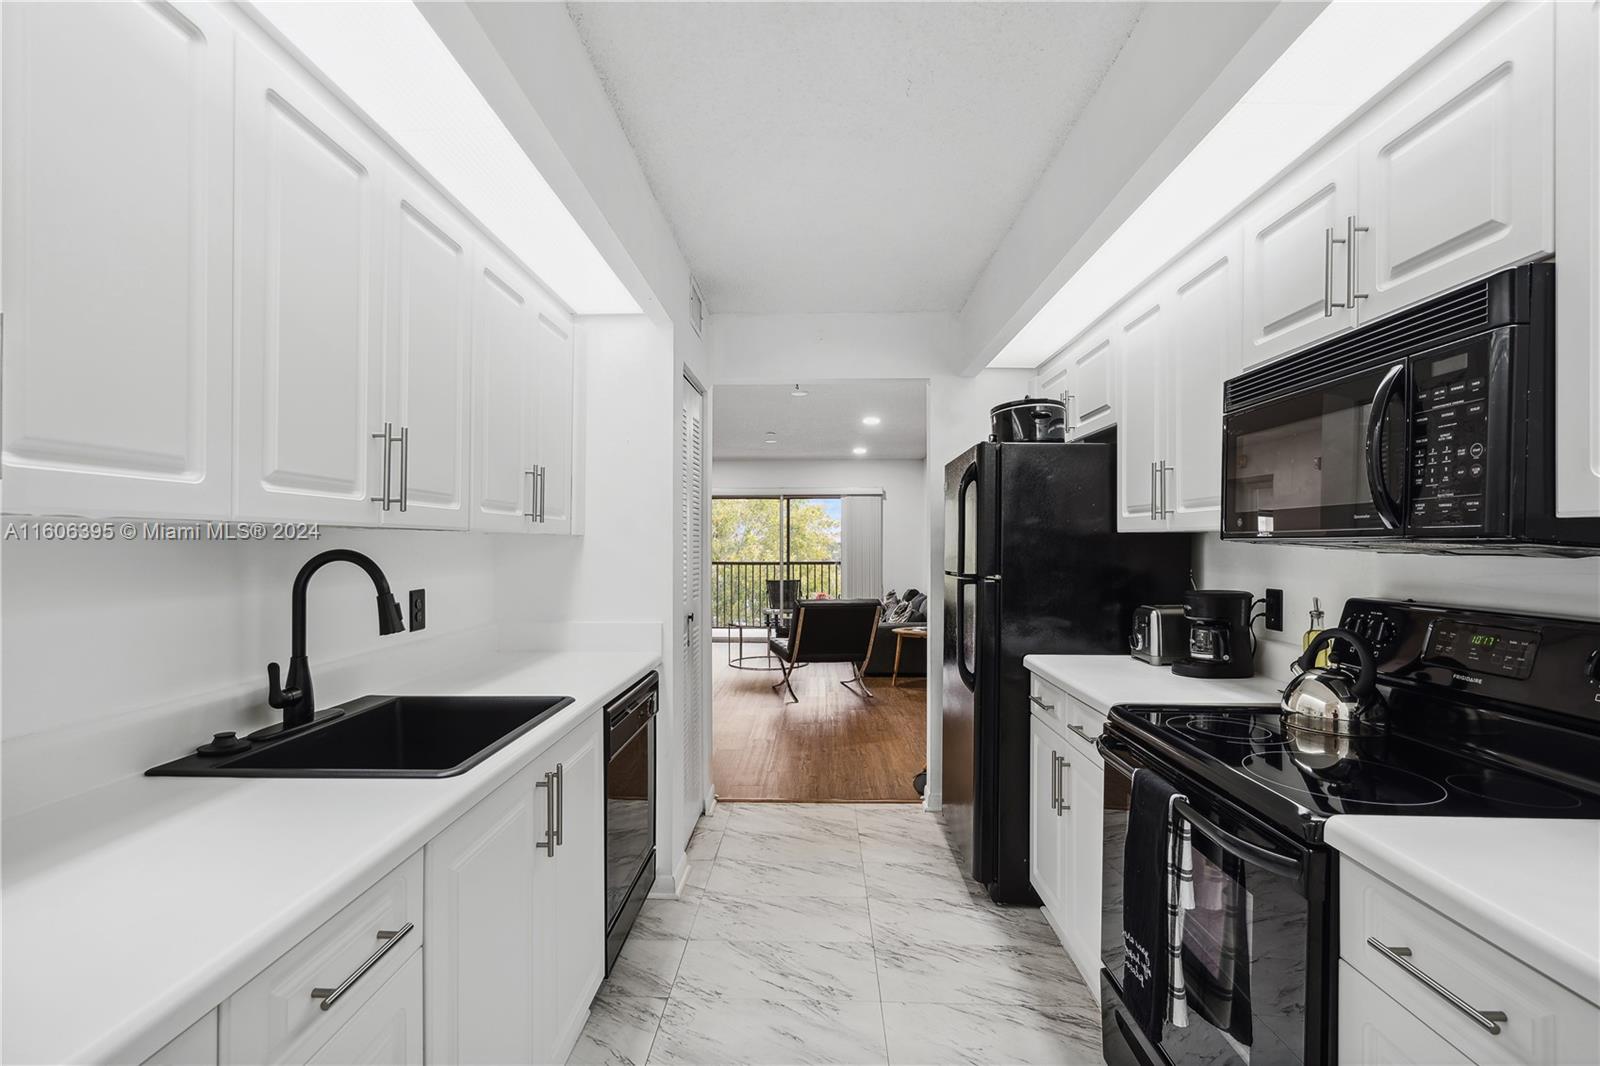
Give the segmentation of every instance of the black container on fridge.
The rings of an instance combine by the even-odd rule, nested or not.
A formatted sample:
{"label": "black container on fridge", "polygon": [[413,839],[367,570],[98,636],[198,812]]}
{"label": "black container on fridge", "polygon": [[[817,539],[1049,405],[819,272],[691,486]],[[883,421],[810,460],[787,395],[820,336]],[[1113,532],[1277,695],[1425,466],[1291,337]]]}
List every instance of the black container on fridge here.
{"label": "black container on fridge", "polygon": [[1182,534],[1118,534],[1116,528],[1114,443],[979,443],[946,466],[942,743],[942,808],[946,834],[971,877],[985,885],[996,903],[1036,903],[1028,872],[1029,682],[1022,658],[1029,654],[1125,654],[1134,609],[1144,603],[1174,602],[1187,584],[1191,560],[1191,538]]}

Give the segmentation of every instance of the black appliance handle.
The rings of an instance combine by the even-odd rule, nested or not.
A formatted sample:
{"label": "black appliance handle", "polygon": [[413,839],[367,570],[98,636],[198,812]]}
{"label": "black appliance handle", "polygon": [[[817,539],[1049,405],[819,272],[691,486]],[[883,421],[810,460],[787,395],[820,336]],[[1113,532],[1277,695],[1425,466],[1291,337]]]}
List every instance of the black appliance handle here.
{"label": "black appliance handle", "polygon": [[1339,628],[1330,628],[1320,632],[1307,647],[1297,664],[1302,672],[1313,668],[1318,654],[1322,646],[1337,640],[1354,649],[1359,665],[1359,672],[1352,689],[1354,696],[1363,697],[1374,691],[1376,676],[1376,664],[1372,653],[1365,641],[1350,631]]}
{"label": "black appliance handle", "polygon": [[974,462],[963,472],[959,485],[956,498],[957,516],[957,556],[955,570],[956,576],[971,579],[972,575],[964,574],[963,569],[966,559],[966,543],[968,532],[966,526],[966,516],[967,512],[965,504],[966,495],[970,487],[976,483],[978,478],[978,466]]}
{"label": "black appliance handle", "polygon": [[[1293,879],[1301,879],[1303,875],[1303,864],[1300,858],[1286,855],[1251,843],[1223,830],[1199,812],[1183,797],[1173,799],[1173,809],[1223,849],[1236,857],[1279,875]],[[1108,746],[1106,737],[1097,738],[1096,746],[1107,762],[1132,779],[1135,768],[1114,754]]]}
{"label": "black appliance handle", "polygon": [[1406,364],[1402,362],[1391,367],[1380,381],[1373,398],[1373,412],[1369,424],[1366,457],[1367,479],[1374,503],[1386,528],[1398,531],[1401,527],[1398,503],[1390,493],[1386,481],[1381,459],[1382,438],[1387,421],[1387,409],[1395,391],[1404,375]]}
{"label": "black appliance handle", "polygon": [[954,648],[958,675],[969,690],[976,690],[977,678],[975,672],[967,667],[965,655],[965,617],[964,602],[967,586],[977,583],[977,578],[956,576],[955,631]]}

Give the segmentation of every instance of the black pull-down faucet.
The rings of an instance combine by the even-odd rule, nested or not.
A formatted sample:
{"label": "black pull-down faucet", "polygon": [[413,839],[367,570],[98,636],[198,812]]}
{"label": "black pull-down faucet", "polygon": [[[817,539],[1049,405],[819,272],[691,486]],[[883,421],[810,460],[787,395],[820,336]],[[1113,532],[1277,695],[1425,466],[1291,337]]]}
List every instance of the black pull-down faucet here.
{"label": "black pull-down faucet", "polygon": [[365,554],[347,549],[333,549],[316,554],[302,566],[293,583],[292,596],[292,646],[286,685],[280,686],[279,663],[273,662],[268,665],[269,688],[268,701],[270,705],[283,711],[283,722],[252,734],[252,738],[262,738],[311,724],[316,718],[313,688],[306,651],[306,591],[311,577],[326,564],[343,561],[357,565],[370,577],[377,591],[378,627],[381,636],[404,631],[403,615],[381,568]]}

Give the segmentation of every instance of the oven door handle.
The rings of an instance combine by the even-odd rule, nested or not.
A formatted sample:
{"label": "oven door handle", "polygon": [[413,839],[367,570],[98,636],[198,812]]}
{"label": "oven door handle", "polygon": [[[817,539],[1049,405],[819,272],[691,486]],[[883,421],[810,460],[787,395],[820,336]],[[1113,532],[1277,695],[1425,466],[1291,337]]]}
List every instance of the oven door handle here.
{"label": "oven door handle", "polygon": [[1387,423],[1387,409],[1396,389],[1404,375],[1406,364],[1402,362],[1391,367],[1380,382],[1373,397],[1373,412],[1369,422],[1366,456],[1367,479],[1374,503],[1386,528],[1398,531],[1401,527],[1399,506],[1389,491],[1383,470],[1381,452],[1384,430]]}
{"label": "oven door handle", "polygon": [[[1173,800],[1173,809],[1223,849],[1236,857],[1256,865],[1270,872],[1293,879],[1303,880],[1304,868],[1300,858],[1286,855],[1251,843],[1223,830],[1193,807],[1186,799],[1180,797]],[[1113,753],[1102,736],[1096,743],[1096,747],[1108,763],[1132,780],[1135,768]]]}

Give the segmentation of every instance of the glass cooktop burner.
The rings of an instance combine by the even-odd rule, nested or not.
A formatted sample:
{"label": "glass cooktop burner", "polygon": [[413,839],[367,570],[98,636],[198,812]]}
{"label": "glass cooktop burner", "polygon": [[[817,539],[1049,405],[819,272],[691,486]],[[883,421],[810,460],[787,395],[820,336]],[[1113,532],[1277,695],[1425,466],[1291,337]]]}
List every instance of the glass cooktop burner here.
{"label": "glass cooktop burner", "polygon": [[1247,718],[1210,714],[1178,716],[1169,720],[1171,726],[1200,737],[1240,743],[1259,743],[1277,739],[1271,730]]}
{"label": "glass cooktop burner", "polygon": [[1554,810],[1577,807],[1583,802],[1580,797],[1557,787],[1529,778],[1486,768],[1446,776],[1445,782],[1453,789],[1508,806]]}
{"label": "glass cooktop burner", "polygon": [[1307,796],[1341,807],[1416,807],[1442,802],[1448,794],[1444,786],[1426,777],[1394,767],[1353,758],[1340,760],[1324,767],[1317,767],[1298,762],[1285,753],[1246,755],[1241,765],[1245,771],[1279,791]]}

